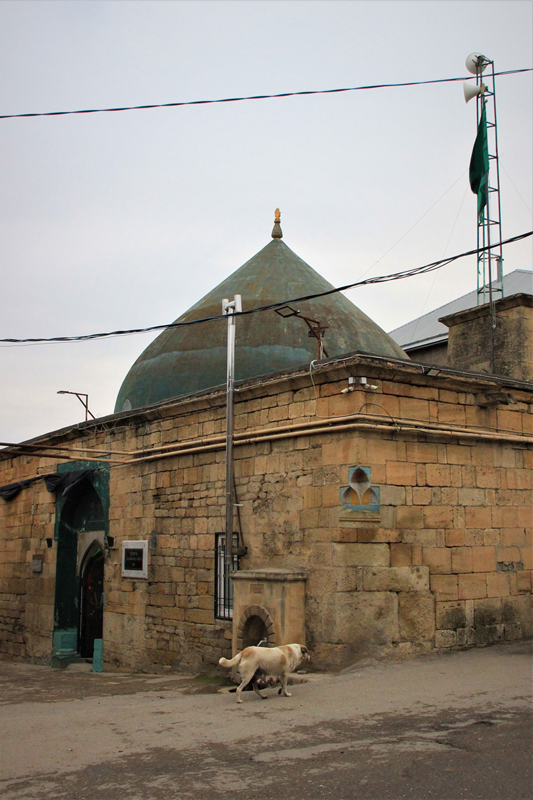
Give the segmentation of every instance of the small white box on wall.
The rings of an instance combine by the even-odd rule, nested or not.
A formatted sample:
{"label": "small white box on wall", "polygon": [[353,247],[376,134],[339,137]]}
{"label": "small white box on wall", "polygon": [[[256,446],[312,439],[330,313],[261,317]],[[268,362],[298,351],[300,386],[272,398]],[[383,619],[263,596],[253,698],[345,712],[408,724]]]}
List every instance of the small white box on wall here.
{"label": "small white box on wall", "polygon": [[148,579],[148,540],[137,540],[135,541],[123,541],[122,546],[122,577],[141,579]]}

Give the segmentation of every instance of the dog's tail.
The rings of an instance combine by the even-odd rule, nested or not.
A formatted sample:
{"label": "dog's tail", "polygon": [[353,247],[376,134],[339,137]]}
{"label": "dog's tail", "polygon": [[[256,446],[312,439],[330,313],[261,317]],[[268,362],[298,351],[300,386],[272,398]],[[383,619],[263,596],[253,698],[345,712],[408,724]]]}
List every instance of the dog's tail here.
{"label": "dog's tail", "polygon": [[239,652],[233,659],[229,660],[223,657],[219,659],[219,665],[229,668],[237,665],[240,661],[243,652]]}

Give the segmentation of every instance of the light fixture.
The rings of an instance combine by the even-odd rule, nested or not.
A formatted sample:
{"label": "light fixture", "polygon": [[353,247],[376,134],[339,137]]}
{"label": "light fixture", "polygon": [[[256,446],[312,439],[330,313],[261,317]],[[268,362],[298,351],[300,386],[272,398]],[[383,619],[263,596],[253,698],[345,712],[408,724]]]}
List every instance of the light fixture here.
{"label": "light fixture", "polygon": [[341,393],[344,394],[355,391],[355,377],[351,376],[348,379],[348,387],[345,388],[341,390]]}
{"label": "light fixture", "polygon": [[293,309],[290,305],[286,305],[279,308],[280,309],[275,309],[275,313],[276,313],[283,318],[287,318],[291,316],[300,316],[300,311]]}
{"label": "light fixture", "polygon": [[371,390],[377,390],[379,386],[375,385],[369,384],[367,378],[365,377],[361,377],[359,378],[359,382],[363,387],[364,389]]}
{"label": "light fixture", "polygon": [[322,341],[328,326],[322,326],[320,321],[304,316],[300,311],[293,308],[289,305],[286,305],[274,310],[277,314],[283,318],[288,318],[294,316],[303,320],[306,324],[308,328],[308,336],[311,338],[316,338],[318,345],[318,360],[322,360],[323,356],[329,357]]}
{"label": "light fixture", "polygon": [[348,381],[348,386],[340,391],[344,394],[355,391],[356,387],[356,382],[360,384],[363,389],[376,391],[378,388],[378,386],[369,384],[366,377],[359,377],[357,380],[354,376],[349,376]]}
{"label": "light fixture", "polygon": [[85,408],[86,416],[86,421],[88,421],[89,415],[95,420],[96,418],[88,408],[88,394],[69,391],[67,390],[59,390],[56,394],[69,394],[77,396],[77,397]]}

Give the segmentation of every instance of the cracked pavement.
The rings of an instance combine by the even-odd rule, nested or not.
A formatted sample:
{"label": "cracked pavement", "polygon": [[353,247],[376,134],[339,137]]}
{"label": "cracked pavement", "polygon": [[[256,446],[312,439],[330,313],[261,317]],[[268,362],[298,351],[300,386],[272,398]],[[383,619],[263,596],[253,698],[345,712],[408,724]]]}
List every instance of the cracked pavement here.
{"label": "cracked pavement", "polygon": [[267,690],[270,699],[262,701],[252,692],[246,693],[242,706],[217,684],[189,675],[157,675],[93,674],[70,668],[62,673],[45,667],[0,662],[0,710],[2,737],[0,748],[0,790],[3,800],[88,800],[101,792],[109,800],[192,800],[203,797],[267,800],[281,797],[315,800],[396,800],[400,798],[431,798],[439,800],[523,800],[531,798],[532,727],[531,722],[531,644],[517,643],[461,652],[433,654],[408,660],[360,664],[340,675],[310,676],[308,683],[292,686],[293,697],[280,697],[275,690]]}

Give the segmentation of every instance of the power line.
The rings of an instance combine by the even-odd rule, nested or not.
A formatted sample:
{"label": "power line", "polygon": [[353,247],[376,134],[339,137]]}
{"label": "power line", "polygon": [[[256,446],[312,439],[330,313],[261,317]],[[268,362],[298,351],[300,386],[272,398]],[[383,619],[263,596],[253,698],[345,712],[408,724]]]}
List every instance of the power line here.
{"label": "power line", "polygon": [[[472,80],[472,74],[465,77],[461,77],[397,83],[379,84],[321,90],[311,90],[260,95],[177,102],[106,108],[99,108],[63,111],[27,113],[0,115],[0,119],[58,116],[116,112],[201,105],[229,103],[256,100],[263,100],[299,96],[342,93],[385,88],[395,88]],[[524,69],[511,70],[493,73],[497,76],[515,74],[533,71],[533,67]]]}
{"label": "power line", "polygon": [[[246,311],[236,312],[236,316],[243,316],[278,308],[288,304],[302,302],[344,291],[360,286],[389,282],[395,280],[399,280],[431,272],[462,258],[484,251],[525,239],[533,234],[533,230],[485,247],[468,251],[418,267],[384,276],[373,277],[318,293],[293,298],[250,309]],[[20,344],[59,343],[85,341],[183,327],[221,319],[228,320],[224,314],[205,318],[148,327],[67,337],[35,338],[16,339],[12,338],[0,339],[0,343],[11,344]]]}

